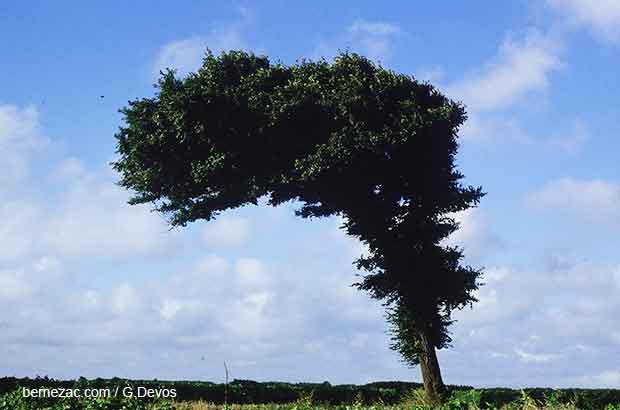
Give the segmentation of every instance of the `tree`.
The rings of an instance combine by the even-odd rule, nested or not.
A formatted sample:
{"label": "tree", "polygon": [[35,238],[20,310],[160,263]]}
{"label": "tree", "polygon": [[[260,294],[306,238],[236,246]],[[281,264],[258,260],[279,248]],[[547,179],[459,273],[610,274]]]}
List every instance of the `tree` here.
{"label": "tree", "polygon": [[264,196],[273,207],[293,199],[302,203],[296,214],[305,218],[341,215],[345,222],[341,228],[367,245],[369,252],[355,262],[364,273],[362,280],[354,285],[384,303],[392,332],[393,346],[410,365],[420,365],[427,397],[439,401],[445,389],[435,351],[448,346],[452,311],[473,303],[481,271],[461,266],[462,249],[442,245],[444,239],[459,227],[450,214],[477,205],[483,194],[480,187],[462,186],[462,175],[453,163],[458,149],[457,132],[466,119],[464,107],[440,94],[433,86],[383,68],[356,54],[342,53],[332,62],[302,60],[294,65],[272,64],[267,57],[233,51],[216,56],[207,52],[201,68],[181,79],[171,69],[161,73],[155,97],[133,100],[122,110],[124,124],[115,135],[119,159],[111,164],[122,175],[118,184],[134,192],[129,204],[153,203],[154,209],[168,216],[172,229],[200,219],[211,220],[224,210],[257,203]]}

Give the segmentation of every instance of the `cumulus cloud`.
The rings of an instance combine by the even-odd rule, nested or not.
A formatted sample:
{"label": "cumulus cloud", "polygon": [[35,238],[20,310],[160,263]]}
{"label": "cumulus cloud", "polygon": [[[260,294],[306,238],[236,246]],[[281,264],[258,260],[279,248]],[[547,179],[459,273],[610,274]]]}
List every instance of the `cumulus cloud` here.
{"label": "cumulus cloud", "polygon": [[[5,244],[0,253],[0,311],[13,313],[0,315],[2,328],[0,354],[20,359],[6,361],[6,372],[18,375],[46,374],[57,377],[102,377],[109,376],[194,378],[216,373],[214,358],[228,357],[235,367],[246,369],[243,376],[259,379],[266,374],[282,378],[281,361],[298,361],[299,346],[312,340],[326,347],[317,358],[336,352],[341,360],[357,365],[350,351],[351,343],[360,349],[366,336],[354,336],[354,330],[371,338],[382,337],[382,309],[349,285],[354,279],[350,256],[340,264],[340,255],[352,252],[351,243],[335,240],[326,248],[325,239],[332,236],[308,238],[317,241],[324,257],[338,261],[332,270],[322,271],[321,260],[310,257],[304,259],[307,243],[290,241],[291,252],[306,262],[275,266],[255,257],[239,255],[227,258],[213,254],[196,260],[193,266],[168,270],[165,274],[142,280],[133,280],[94,266],[103,259],[115,261],[114,270],[130,271],[138,255],[159,256],[174,243],[160,217],[143,207],[126,205],[127,195],[113,184],[115,175],[104,170],[92,170],[77,158],[69,157],[55,161],[50,178],[58,189],[43,202],[28,197],[2,203],[0,214],[6,221],[0,229],[0,237]],[[243,242],[248,234],[249,219],[227,214],[213,224],[212,238],[220,239],[225,235],[228,245]],[[264,221],[281,221],[282,209],[264,208]],[[86,280],[92,274],[90,266],[99,273],[111,276],[103,286],[98,279]],[[205,251],[201,241],[191,241],[197,253]],[[385,355],[386,344],[369,343]],[[335,380],[346,375],[333,373],[322,376]],[[72,359],[61,363],[54,358],[68,356],[70,350]],[[32,189],[48,180],[32,180]],[[370,377],[370,369],[359,369],[360,374]],[[153,357],[157,357],[161,367],[152,367]],[[209,362],[195,361],[205,355]],[[382,368],[382,360],[378,357],[375,364]],[[292,380],[304,376],[291,374]]]}
{"label": "cumulus cloud", "polygon": [[563,66],[559,54],[559,45],[557,41],[536,31],[531,31],[522,39],[508,37],[500,46],[496,57],[485,65],[483,69],[448,87],[447,91],[450,96],[462,100],[473,111],[477,112],[495,110],[505,108],[529,95],[543,92],[549,85],[549,76]]}
{"label": "cumulus cloud", "polygon": [[39,117],[37,109],[32,105],[21,108],[14,105],[0,105],[0,145],[4,147],[10,143],[26,147],[31,147],[41,143],[43,138],[40,130],[38,117]]}
{"label": "cumulus cloud", "polygon": [[[85,351],[98,350],[100,358],[122,346],[122,350],[131,350],[133,345],[141,348],[133,358],[138,368],[133,377],[146,376],[150,354],[143,352],[168,353],[164,363],[175,372],[175,377],[196,377],[206,371],[192,363],[187,367],[179,366],[177,352],[196,358],[206,354],[210,361],[197,364],[211,368],[214,357],[228,357],[240,367],[243,363],[263,375],[269,366],[282,367],[271,362],[270,356],[283,360],[293,360],[303,343],[318,343],[325,346],[329,352],[338,351],[340,356],[355,360],[349,351],[351,344],[360,349],[372,334],[363,327],[356,333],[352,320],[362,321],[368,318],[350,318],[351,309],[360,309],[360,301],[369,302],[365,296],[358,293],[342,299],[340,288],[348,288],[348,283],[327,273],[280,271],[255,258],[226,259],[215,255],[210,255],[194,263],[194,267],[174,272],[160,280],[151,280],[140,283],[121,282],[108,289],[73,288],[64,277],[52,294],[42,286],[36,294],[28,286],[28,277],[21,278],[13,273],[0,272],[0,282],[4,285],[0,303],[18,300],[17,314],[0,316],[7,329],[1,337],[6,341],[2,349],[7,349],[19,341],[18,349],[23,349],[23,341],[41,340],[35,331],[46,333],[46,341],[56,344],[58,352],[78,346]],[[19,320],[36,302],[41,309],[38,313],[31,311],[28,325],[19,324]],[[41,369],[34,363],[30,367],[22,362],[19,366],[20,374],[31,369]],[[91,364],[91,371],[101,372],[103,364]],[[326,292],[324,280],[328,280],[334,292]],[[380,310],[375,308],[377,324],[381,324]],[[230,275],[232,265],[239,280]],[[375,344],[373,348],[385,349],[384,344]],[[73,377],[77,375],[67,370],[64,375]],[[273,275],[280,277],[278,281],[268,280]],[[52,264],[41,262],[47,269]],[[322,301],[318,305],[314,302],[317,297]],[[9,290],[12,298],[4,297]],[[51,374],[58,375],[59,367]],[[116,364],[124,360],[116,358]]]}
{"label": "cumulus cloud", "polygon": [[5,268],[0,269],[0,304],[5,302],[12,304],[18,303],[23,300],[36,297],[38,293],[46,291],[46,287],[56,288],[54,282],[64,280],[63,267],[61,263],[57,258],[49,256],[44,256],[27,262],[7,264]]}
{"label": "cumulus cloud", "polygon": [[428,82],[432,84],[436,84],[443,80],[445,73],[443,67],[439,66],[435,66],[431,67],[423,68],[416,73],[415,78],[419,81]]}
{"label": "cumulus cloud", "polygon": [[[557,385],[586,385],[583,374],[598,374],[606,370],[604,359],[617,349],[618,343],[613,334],[615,316],[620,315],[619,290],[614,284],[615,266],[578,261],[573,264],[554,271],[547,271],[543,267],[527,269],[512,268],[504,266],[486,268],[485,283],[477,293],[480,301],[471,309],[465,309],[454,314],[457,322],[454,326],[454,351],[441,352],[444,365],[454,372],[462,366],[463,374],[468,373],[470,382],[488,377],[489,367],[501,367],[501,376],[504,381],[507,367],[513,374],[511,378],[513,386]],[[471,359],[477,357],[488,365],[477,367],[471,365]],[[468,360],[461,360],[462,353],[468,356]],[[588,386],[602,385],[589,381]],[[487,360],[492,360],[496,363],[491,366]],[[536,368],[545,369],[542,373]]]}
{"label": "cumulus cloud", "polygon": [[0,105],[0,155],[3,159],[0,163],[0,189],[4,195],[9,188],[14,188],[16,184],[28,175],[30,159],[32,155],[46,146],[49,141],[41,132],[39,124],[39,114],[37,109],[32,105],[21,107],[13,105]]}
{"label": "cumulus cloud", "polygon": [[508,36],[498,48],[496,55],[492,57],[478,69],[468,74],[462,79],[448,84],[445,88],[448,96],[465,104],[468,112],[468,119],[461,129],[459,134],[465,141],[485,144],[498,143],[515,143],[526,146],[530,145],[550,151],[571,154],[578,153],[587,139],[587,129],[582,119],[575,119],[572,128],[553,131],[552,135],[534,135],[521,125],[520,121],[513,115],[508,110],[526,103],[539,104],[538,100],[547,93],[551,85],[553,75],[563,69],[566,65],[562,58],[564,48],[562,38],[553,31],[543,32],[536,30],[529,30],[525,34]]}
{"label": "cumulus cloud", "polygon": [[86,166],[79,158],[73,157],[69,157],[61,160],[53,172],[52,177],[57,180],[62,181],[73,181],[82,177],[87,174]]}
{"label": "cumulus cloud", "polygon": [[587,27],[595,33],[598,37],[609,41],[618,42],[620,39],[620,3],[614,0],[599,0],[595,1],[587,0],[546,0],[546,4],[553,9],[561,13],[564,18],[569,18],[572,25],[582,25]]}
{"label": "cumulus cloud", "polygon": [[583,378],[584,383],[586,383],[592,387],[600,387],[617,388],[620,384],[620,371],[614,370],[607,370],[594,376],[586,378]]}
{"label": "cumulus cloud", "polygon": [[153,71],[155,75],[168,68],[175,69],[179,75],[184,75],[199,68],[205,55],[207,48],[215,54],[232,50],[247,49],[248,44],[244,37],[244,32],[251,20],[251,12],[243,7],[240,11],[240,18],[236,21],[227,25],[220,26],[212,28],[209,32],[204,35],[195,35],[184,39],[176,40],[170,42],[161,47],[153,65]]}
{"label": "cumulus cloud", "polygon": [[474,111],[471,116],[462,127],[459,134],[465,141],[488,145],[500,143],[508,143],[547,153],[551,155],[561,154],[572,155],[579,154],[586,143],[589,139],[590,135],[588,128],[583,120],[579,118],[546,135],[537,135],[524,128],[517,118],[510,116],[478,113]]}
{"label": "cumulus cloud", "polygon": [[248,219],[237,216],[224,215],[218,218],[214,221],[206,226],[205,228],[203,237],[207,245],[215,247],[236,247],[241,245],[249,239],[250,233],[250,223]]}
{"label": "cumulus cloud", "polygon": [[572,129],[562,134],[551,137],[546,141],[548,146],[553,149],[556,149],[566,153],[573,154],[578,153],[585,144],[589,138],[588,128],[582,119],[579,118],[574,121]]}
{"label": "cumulus cloud", "polygon": [[358,20],[349,26],[348,31],[354,33],[360,33],[373,35],[378,36],[384,36],[396,34],[400,33],[401,29],[397,26],[393,24],[386,22],[371,22],[363,20]]}
{"label": "cumulus cloud", "polygon": [[515,351],[522,361],[527,362],[542,363],[558,359],[561,356],[556,354],[550,353],[536,353],[538,354],[526,352],[520,349],[515,349]]}
{"label": "cumulus cloud", "polygon": [[271,278],[266,271],[264,264],[259,259],[253,258],[240,258],[235,265],[235,270],[237,274],[237,278],[241,286],[254,288],[257,287],[269,287],[271,284]]}
{"label": "cumulus cloud", "polygon": [[[51,374],[71,362],[68,352],[55,358],[47,354],[55,349],[72,349],[84,341],[99,346],[123,339],[136,341],[136,337],[132,330],[136,326],[128,320],[148,311],[148,303],[141,299],[132,285],[117,285],[112,280],[113,292],[107,293],[98,288],[79,290],[76,283],[95,276],[99,263],[129,256],[166,254],[166,250],[173,241],[161,219],[144,207],[135,208],[126,204],[129,195],[114,184],[117,177],[108,168],[91,170],[77,158],[56,158],[55,142],[44,135],[36,108],[29,106],[23,108],[7,105],[0,108],[0,151],[7,160],[0,165],[2,176],[0,215],[4,221],[0,229],[0,306],[0,323],[2,327],[2,356],[7,357],[22,357],[20,360],[7,361],[6,374]],[[145,322],[153,326],[143,329],[143,339],[161,334],[145,313]],[[87,366],[103,366],[92,361],[92,353],[81,357]],[[127,317],[126,321],[119,321],[118,315]],[[88,322],[91,317],[98,317],[94,322]],[[79,372],[80,363],[74,363]],[[99,351],[103,358],[107,353]]]}
{"label": "cumulus cloud", "polygon": [[462,247],[468,260],[478,260],[485,255],[498,249],[504,246],[503,240],[493,231],[489,217],[479,208],[470,208],[470,209],[451,215],[455,221],[459,224],[459,229],[444,241],[445,245]]}
{"label": "cumulus cloud", "polygon": [[5,262],[5,261],[20,260],[31,255],[38,226],[37,222],[42,217],[40,207],[26,200],[18,199],[0,204],[0,217],[4,222],[0,227],[0,239],[4,245],[0,249],[0,261]]}
{"label": "cumulus cloud", "polygon": [[[484,274],[482,278],[484,285],[474,292],[474,296],[478,301],[473,305],[473,310],[467,309],[455,313],[455,317],[466,327],[474,329],[478,326],[486,326],[493,323],[508,322],[530,310],[531,304],[535,302],[533,295],[525,294],[518,297],[514,297],[514,293],[527,287],[527,284],[519,284],[515,275],[520,275],[505,267],[494,266],[484,270]],[[529,286],[537,287],[534,284]]]}
{"label": "cumulus cloud", "polygon": [[526,204],[534,209],[550,211],[565,211],[581,217],[589,221],[602,223],[617,222],[620,218],[620,184],[602,180],[586,180],[570,178],[562,178],[548,183],[539,189],[531,192],[526,197]]}
{"label": "cumulus cloud", "polygon": [[140,296],[132,286],[126,283],[122,283],[115,288],[112,293],[110,298],[112,311],[119,315],[126,315],[134,312],[141,308],[142,304],[140,298]]}
{"label": "cumulus cloud", "polygon": [[[14,106],[1,106],[0,111],[0,150],[14,160],[7,166],[15,172],[8,171],[2,175],[7,184],[15,185],[19,182],[20,192],[5,200],[0,206],[0,216],[5,221],[0,228],[0,239],[5,244],[0,251],[0,261],[13,262],[51,254],[60,257],[74,257],[97,256],[107,258],[163,251],[173,242],[174,233],[169,232],[160,216],[149,212],[148,206],[131,206],[126,203],[130,195],[115,184],[116,175],[108,174],[107,169],[88,172],[85,165],[78,159],[71,157],[58,160],[51,156],[44,161],[38,162],[52,168],[51,177],[43,178],[26,172],[32,165],[31,151],[54,143],[41,132],[37,111],[32,107],[21,109]],[[51,181],[57,190],[43,202],[36,193]],[[5,186],[2,193],[10,192]]]}
{"label": "cumulus cloud", "polygon": [[60,274],[60,264],[58,260],[47,257],[43,257],[33,262],[26,266],[20,266],[8,268],[0,270],[0,301],[17,302],[25,298],[31,297],[44,286],[49,285],[49,281]]}
{"label": "cumulus cloud", "polygon": [[392,41],[393,37],[401,33],[401,29],[396,25],[386,22],[373,22],[362,20],[358,20],[348,27],[347,31],[353,37],[352,41],[358,43],[365,52],[368,57],[377,61],[387,61],[391,55]]}
{"label": "cumulus cloud", "polygon": [[110,180],[94,175],[89,175],[72,182],[60,196],[58,204],[47,209],[43,230],[38,233],[41,246],[52,249],[65,256],[100,256],[111,257],[160,252],[170,246],[176,232],[169,232],[164,221],[159,215],[151,213],[148,206],[131,206],[127,204],[128,194]]}
{"label": "cumulus cloud", "polygon": [[357,20],[348,26],[344,33],[331,40],[321,42],[318,46],[314,56],[319,57],[332,58],[340,50],[350,49],[354,51],[360,52],[372,60],[383,63],[387,62],[391,58],[395,39],[404,32],[398,25],[389,22],[379,21]]}
{"label": "cumulus cloud", "polygon": [[[382,306],[350,286],[355,271],[350,261],[362,248],[336,228],[342,221],[335,218],[329,221],[311,223],[300,221],[294,232],[317,244],[315,248],[302,241],[292,241],[290,252],[296,256],[290,264],[277,252],[259,257],[237,254],[225,257],[215,254],[192,258],[190,266],[172,268],[163,275],[142,280],[114,277],[106,286],[76,285],[61,258],[51,257],[30,263],[12,262],[0,271],[0,307],[10,306],[18,311],[0,317],[3,328],[0,352],[7,357],[6,370],[22,376],[44,372],[55,377],[98,376],[193,378],[214,378],[224,357],[232,364],[236,378],[306,380],[316,374],[333,382],[355,382],[383,378],[418,378],[418,371],[400,365],[396,354],[388,350]],[[609,357],[620,339],[611,334],[601,334],[601,327],[611,326],[618,315],[616,265],[613,269],[580,263],[558,265],[553,271],[521,270],[502,265],[488,268],[474,308],[457,312],[453,351],[441,352],[440,359],[451,382],[489,381],[488,369],[491,362],[502,370],[505,384],[519,384],[519,374],[531,374],[532,370],[558,366],[574,379],[583,374],[601,374],[607,369],[591,357]],[[463,217],[463,243],[485,243],[488,227],[484,214],[471,213]],[[262,207],[262,220],[278,220],[282,210]],[[70,366],[53,360],[69,351],[76,362]],[[303,363],[303,369],[284,371],[290,362]],[[544,372],[528,382],[545,386]],[[336,360],[338,365],[325,370],[324,362]],[[472,361],[484,364],[478,373]],[[589,346],[588,352],[574,348],[578,345]],[[201,252],[203,245],[197,243],[196,250]],[[326,269],[323,259],[331,261]]]}

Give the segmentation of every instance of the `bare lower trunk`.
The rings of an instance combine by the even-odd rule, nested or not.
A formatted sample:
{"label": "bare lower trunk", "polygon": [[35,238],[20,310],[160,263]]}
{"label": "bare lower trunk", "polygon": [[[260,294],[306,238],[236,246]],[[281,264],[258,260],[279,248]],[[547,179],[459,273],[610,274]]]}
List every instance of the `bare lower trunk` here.
{"label": "bare lower trunk", "polygon": [[425,329],[418,332],[420,337],[421,351],[419,356],[420,360],[420,365],[425,392],[428,400],[434,403],[440,403],[445,397],[446,389],[441,376],[441,373],[434,345],[432,344],[428,334],[428,330]]}

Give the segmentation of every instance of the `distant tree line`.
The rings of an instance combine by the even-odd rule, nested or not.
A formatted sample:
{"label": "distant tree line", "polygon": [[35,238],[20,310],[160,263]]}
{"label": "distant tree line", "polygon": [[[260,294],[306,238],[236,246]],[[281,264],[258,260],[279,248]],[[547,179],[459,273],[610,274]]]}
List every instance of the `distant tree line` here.
{"label": "distant tree line", "polygon": [[[328,382],[313,383],[258,382],[250,380],[233,380],[228,386],[228,402],[241,404],[254,403],[289,403],[311,393],[313,402],[335,405],[352,403],[360,400],[366,404],[382,403],[387,404],[398,404],[407,392],[423,387],[421,383],[395,381],[375,382],[362,385],[345,384],[341,385],[333,385]],[[155,388],[174,388],[177,392],[177,400],[182,401],[202,400],[222,405],[224,401],[225,384],[200,381],[131,380],[118,378],[106,379],[99,378],[95,379],[59,380],[46,377],[28,378],[0,377],[0,396],[21,387],[34,388],[48,387],[79,388],[89,387],[98,388],[125,386]],[[531,397],[541,400],[553,393],[564,402],[575,401],[580,409],[588,410],[602,409],[609,404],[620,403],[620,389],[563,389],[529,388],[523,390]],[[505,388],[486,388],[479,389],[482,393],[482,403],[488,403],[497,407],[518,400],[522,391]],[[450,391],[471,389],[474,387],[448,385]]]}

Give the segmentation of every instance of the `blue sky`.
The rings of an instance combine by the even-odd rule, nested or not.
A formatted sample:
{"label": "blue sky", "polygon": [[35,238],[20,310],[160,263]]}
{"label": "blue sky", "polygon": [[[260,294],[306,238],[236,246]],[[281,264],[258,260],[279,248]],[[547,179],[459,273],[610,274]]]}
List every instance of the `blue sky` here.
{"label": "blue sky", "polygon": [[0,7],[0,53],[0,238],[0,346],[4,375],[66,377],[112,377],[223,380],[223,359],[230,364],[232,378],[353,383],[381,380],[419,380],[419,370],[406,368],[389,348],[381,306],[349,286],[356,279],[352,262],[364,248],[338,230],[339,220],[302,221],[294,216],[295,203],[276,208],[252,207],[225,213],[212,223],[197,222],[186,229],[169,232],[162,218],[144,206],[126,206],[128,194],[113,184],[118,178],[107,164],[115,157],[115,132],[122,120],[118,110],[130,100],[153,95],[158,70],[174,66],[181,76],[197,68],[205,50],[248,49],[291,65],[299,58],[332,58],[340,48],[362,53],[388,68],[429,81],[468,107],[469,120],[460,132],[461,147],[458,162],[469,183],[482,186],[488,194],[478,208],[456,215],[462,228],[448,240],[464,247],[468,264],[486,267],[485,284],[473,309],[457,312],[453,348],[438,353],[447,383],[483,386],[620,386],[620,368],[618,364],[620,299],[620,175],[617,156],[620,149],[617,96],[620,91],[620,3],[612,0],[524,0],[511,2],[309,2],[292,7],[289,2],[236,3],[211,1],[146,2],[4,2]]}

